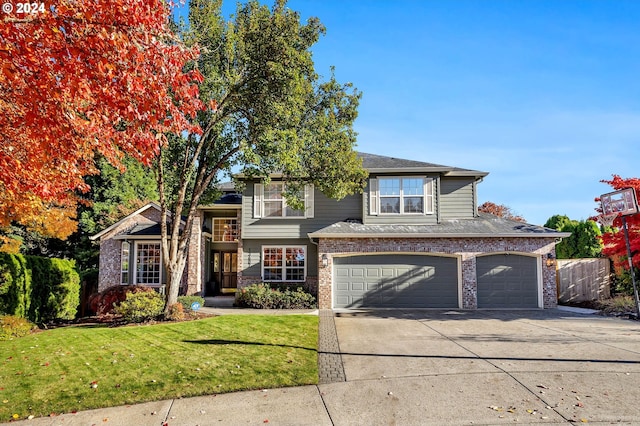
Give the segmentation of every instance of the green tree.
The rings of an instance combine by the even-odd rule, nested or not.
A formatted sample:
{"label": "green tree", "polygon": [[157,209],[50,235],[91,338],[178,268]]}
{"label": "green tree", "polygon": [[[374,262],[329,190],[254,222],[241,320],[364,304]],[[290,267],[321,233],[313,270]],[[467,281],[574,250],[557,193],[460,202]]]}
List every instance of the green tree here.
{"label": "green tree", "polygon": [[600,257],[603,246],[600,238],[601,234],[600,227],[593,220],[580,221],[572,220],[564,215],[555,215],[548,219],[544,226],[550,228],[563,232],[570,232],[572,236],[565,238],[556,245],[556,256],[560,259],[585,258]]}
{"label": "green tree", "polygon": [[157,185],[153,170],[143,165],[134,158],[127,156],[122,159],[123,170],[113,167],[105,158],[100,158],[95,162],[100,173],[84,177],[91,190],[83,196],[83,203],[78,207],[79,223],[79,230],[64,241],[56,238],[49,238],[21,227],[14,227],[14,233],[22,239],[21,253],[47,257],[74,258],[81,272],[98,267],[99,249],[96,243],[90,241],[88,237],[106,228],[150,201],[158,201]]}
{"label": "green tree", "polygon": [[202,51],[196,66],[205,78],[200,87],[200,97],[210,108],[197,116],[203,134],[187,134],[180,138],[170,138],[162,149],[157,166],[158,187],[163,214],[170,214],[174,217],[185,216],[184,232],[180,232],[179,221],[161,225],[163,256],[168,275],[167,290],[167,306],[176,302],[181,279],[185,266],[191,228],[199,202],[223,176],[230,176],[233,170],[240,170],[246,177],[267,178],[272,173],[280,173],[289,186],[288,197],[295,208],[302,202],[295,194],[306,183],[312,183],[327,196],[338,199],[362,190],[367,175],[354,151],[356,135],[352,128],[361,94],[349,84],[339,84],[332,73],[328,81],[322,82],[315,70],[310,49],[326,30],[315,17],[302,24],[298,13],[287,8],[285,0],[278,0],[271,9],[254,1],[238,5],[234,17],[226,23],[221,17],[221,0],[191,0],[190,4],[189,27],[182,35],[188,45],[198,44]]}
{"label": "green tree", "polygon": [[545,227],[561,231],[564,226],[572,222],[572,221],[568,216],[564,215],[555,215],[548,219],[544,226]]}
{"label": "green tree", "polygon": [[100,174],[89,176],[85,179],[91,188],[88,198],[89,205],[81,210],[79,216],[79,225],[82,231],[88,234],[94,234],[109,226],[151,201],[155,201],[159,199],[154,171],[150,167],[146,167],[135,159],[127,156],[123,160],[124,171],[112,166],[104,158],[98,159],[97,164]]}

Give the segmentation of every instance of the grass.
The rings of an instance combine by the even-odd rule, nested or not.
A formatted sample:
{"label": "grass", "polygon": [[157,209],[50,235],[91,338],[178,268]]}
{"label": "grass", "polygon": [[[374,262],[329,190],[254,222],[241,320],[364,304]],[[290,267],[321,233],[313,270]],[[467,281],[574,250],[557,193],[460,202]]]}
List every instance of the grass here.
{"label": "grass", "polygon": [[317,360],[318,320],[316,316],[294,315],[279,316],[245,315],[229,315],[188,322],[114,328],[99,326],[81,326],[52,329],[0,343],[0,422],[32,415],[36,417],[102,407],[131,404],[140,402],[253,389],[293,386],[318,383]]}

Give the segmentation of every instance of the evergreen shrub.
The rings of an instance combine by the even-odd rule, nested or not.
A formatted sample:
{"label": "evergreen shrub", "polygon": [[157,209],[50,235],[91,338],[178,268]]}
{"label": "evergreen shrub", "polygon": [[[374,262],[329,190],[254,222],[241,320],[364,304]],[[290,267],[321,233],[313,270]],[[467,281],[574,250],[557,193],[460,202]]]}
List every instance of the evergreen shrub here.
{"label": "evergreen shrub", "polygon": [[156,318],[162,314],[165,306],[165,300],[163,296],[157,292],[153,291],[143,291],[139,292],[128,292],[125,300],[115,307],[114,313],[118,315],[122,315],[123,319],[128,322],[141,322],[150,320]]}
{"label": "evergreen shrub", "polygon": [[15,254],[0,253],[0,313],[8,314],[26,318],[35,323],[40,324],[60,320],[69,320],[75,318],[80,299],[80,279],[73,260],[57,259]]}

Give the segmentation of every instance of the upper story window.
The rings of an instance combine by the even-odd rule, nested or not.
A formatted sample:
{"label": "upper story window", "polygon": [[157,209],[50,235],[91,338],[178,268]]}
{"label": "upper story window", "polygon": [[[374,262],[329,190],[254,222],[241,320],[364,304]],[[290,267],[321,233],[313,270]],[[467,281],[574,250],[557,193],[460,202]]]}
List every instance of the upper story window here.
{"label": "upper story window", "polygon": [[268,184],[254,184],[254,218],[309,218],[313,217],[313,185],[305,185],[304,190],[304,194],[299,194],[304,201],[304,210],[295,209],[288,205],[284,195],[285,189],[284,183],[280,182],[272,182]]}
{"label": "upper story window", "polygon": [[238,239],[238,228],[237,219],[233,218],[213,218],[213,241],[218,242],[236,242]]}
{"label": "upper story window", "polygon": [[433,214],[433,179],[421,177],[382,177],[370,180],[370,189],[369,206],[371,215],[384,215],[388,214],[403,215]]}

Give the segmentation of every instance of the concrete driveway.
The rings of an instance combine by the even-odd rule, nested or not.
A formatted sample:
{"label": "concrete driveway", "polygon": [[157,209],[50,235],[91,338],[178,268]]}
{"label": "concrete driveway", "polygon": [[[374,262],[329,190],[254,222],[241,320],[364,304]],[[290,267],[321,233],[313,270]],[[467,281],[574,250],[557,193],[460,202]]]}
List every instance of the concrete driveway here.
{"label": "concrete driveway", "polygon": [[478,311],[474,312],[396,311],[377,311],[336,314],[335,323],[346,382],[320,385],[322,396],[332,422],[337,425],[362,424],[398,425],[403,424],[442,424],[563,423],[622,423],[640,424],[640,324],[632,321],[574,314],[556,310],[540,311]]}
{"label": "concrete driveway", "polygon": [[100,409],[12,423],[27,426],[91,425],[102,424],[113,426],[144,425],[272,425],[480,425],[519,424],[640,424],[640,322],[569,313],[560,310],[530,311],[379,311],[335,313],[320,310],[320,385],[263,390],[159,401],[129,406]]}

